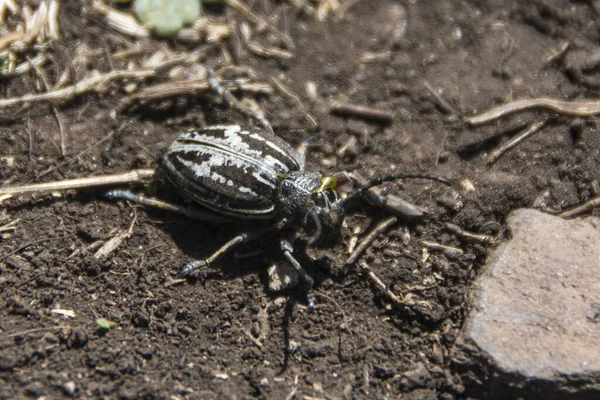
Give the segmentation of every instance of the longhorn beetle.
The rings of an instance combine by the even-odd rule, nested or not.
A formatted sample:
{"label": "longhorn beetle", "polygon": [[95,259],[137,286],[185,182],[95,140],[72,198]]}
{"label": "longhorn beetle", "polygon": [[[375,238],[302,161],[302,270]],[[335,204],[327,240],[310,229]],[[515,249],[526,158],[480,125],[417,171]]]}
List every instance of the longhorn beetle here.
{"label": "longhorn beetle", "polygon": [[[369,189],[382,183],[406,178],[435,180],[447,184],[447,180],[433,175],[416,173],[394,173],[376,178],[352,191],[342,200],[335,189],[340,182],[348,180],[348,173],[328,175],[305,171],[305,158],[307,142],[295,148],[274,134],[268,121],[249,110],[218,84],[209,71],[208,81],[213,89],[228,101],[229,105],[256,119],[259,126],[222,125],[210,126],[180,135],[163,154],[160,164],[167,178],[173,186],[185,196],[219,216],[227,218],[262,219],[272,221],[266,228],[252,230],[238,234],[222,245],[206,259],[192,262],[183,268],[180,275],[185,277],[198,269],[209,265],[238,245],[249,241],[270,230],[279,230],[281,234],[280,247],[286,260],[295,268],[306,291],[309,308],[314,308],[315,298],[312,290],[313,280],[293,255],[293,242],[298,232],[304,230],[311,234],[308,245],[330,246],[340,240],[342,223],[346,212],[350,205],[365,195]],[[138,203],[170,209],[178,207],[159,200],[145,198],[124,190],[114,190],[107,193],[107,197],[114,199],[126,199]]]}
{"label": "longhorn beetle", "polygon": [[[277,229],[282,232],[280,246],[287,261],[295,268],[306,290],[309,308],[314,308],[315,300],[312,291],[313,281],[293,255],[293,242],[298,230],[309,230],[312,236],[307,244],[328,246],[340,239],[343,219],[348,208],[353,202],[364,196],[369,189],[384,182],[410,178],[435,180],[447,184],[447,180],[433,175],[416,173],[394,173],[376,178],[349,193],[347,197],[341,199],[336,190],[338,183],[348,179],[345,173],[326,175],[305,170],[305,144],[295,149],[282,139],[260,127],[243,127],[239,125],[216,125],[180,135],[163,154],[160,163],[167,178],[174,187],[191,200],[225,218],[263,219],[273,221],[268,227],[238,234],[220,247],[206,259],[192,262],[183,268],[180,275],[187,276],[199,268],[207,266],[239,244],[247,242],[270,230]],[[115,190],[106,193],[109,198],[120,198],[147,205],[172,208],[168,203],[144,198],[127,191]]]}

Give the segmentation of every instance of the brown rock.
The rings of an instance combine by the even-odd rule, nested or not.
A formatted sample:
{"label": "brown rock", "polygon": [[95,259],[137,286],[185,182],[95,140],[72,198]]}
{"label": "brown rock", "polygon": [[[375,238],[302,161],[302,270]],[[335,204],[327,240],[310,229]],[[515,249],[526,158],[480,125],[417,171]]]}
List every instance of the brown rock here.
{"label": "brown rock", "polygon": [[493,398],[523,397],[528,399],[547,398],[600,398],[600,325],[590,316],[600,299],[600,219],[566,220],[533,210],[518,210],[509,216],[508,223],[513,236],[510,241],[500,246],[490,257],[484,271],[474,284],[471,302],[471,313],[454,350],[453,364],[460,373],[470,395]]}

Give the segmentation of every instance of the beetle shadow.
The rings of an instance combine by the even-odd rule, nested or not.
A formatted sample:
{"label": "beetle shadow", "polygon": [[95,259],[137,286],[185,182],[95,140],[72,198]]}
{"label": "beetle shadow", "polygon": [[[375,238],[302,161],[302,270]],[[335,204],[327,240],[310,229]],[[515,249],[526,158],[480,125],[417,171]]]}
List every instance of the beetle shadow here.
{"label": "beetle shadow", "polygon": [[[180,261],[176,267],[176,273],[180,272],[183,267],[192,262],[205,259],[230,240],[243,233],[252,233],[269,226],[274,222],[267,220],[251,220],[240,218],[224,222],[217,222],[194,219],[181,215],[166,211],[143,207],[147,215],[154,220],[161,222],[158,227],[167,233],[182,254]],[[286,262],[280,247],[281,233],[277,230],[263,234],[253,240],[236,246],[209,266],[200,268],[188,279],[191,284],[212,279],[233,279],[256,273],[264,289],[265,295],[273,299],[283,294],[301,302],[306,301],[306,293],[300,284],[297,288],[291,288],[276,292],[270,292],[268,269],[273,263]],[[326,277],[322,267],[324,260],[313,260],[307,253],[307,241],[303,238],[298,238],[294,243],[294,256],[315,282],[317,289]],[[205,211],[206,209],[185,201],[182,197],[174,192],[166,182],[158,182],[160,189],[154,197],[180,205],[187,205]]]}

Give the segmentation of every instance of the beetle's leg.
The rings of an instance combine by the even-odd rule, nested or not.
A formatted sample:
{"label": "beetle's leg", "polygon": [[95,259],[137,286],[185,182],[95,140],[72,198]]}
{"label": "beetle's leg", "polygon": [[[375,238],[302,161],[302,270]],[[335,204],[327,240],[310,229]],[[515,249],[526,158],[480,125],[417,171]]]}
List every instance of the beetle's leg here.
{"label": "beetle's leg", "polygon": [[105,193],[105,197],[112,200],[117,199],[128,200],[134,203],[167,211],[178,213],[190,218],[213,222],[222,222],[231,221],[230,219],[221,216],[209,210],[203,209],[196,207],[186,207],[158,199],[137,195],[129,191],[121,190],[112,190]]}
{"label": "beetle's leg", "polygon": [[231,92],[224,88],[217,80],[214,76],[214,71],[210,68],[208,68],[207,75],[207,81],[212,90],[216,92],[220,96],[227,102],[230,108],[234,109],[251,118],[257,121],[260,125],[271,133],[274,133],[270,124],[264,116],[252,110],[246,106],[231,94]]}
{"label": "beetle's leg", "polygon": [[309,216],[315,225],[315,232],[308,242],[309,246],[313,245],[321,238],[323,230],[321,222],[319,218],[318,211],[315,209],[313,209],[308,212],[307,217],[308,218]]}
{"label": "beetle's leg", "polygon": [[295,258],[292,254],[293,250],[292,244],[286,239],[281,239],[280,244],[281,248],[286,259],[296,270],[305,288],[307,297],[308,307],[312,311],[315,307],[316,300],[312,289],[313,285],[313,280],[308,273],[304,270],[299,262]]}
{"label": "beetle's leg", "polygon": [[189,275],[196,270],[209,265],[230,251],[235,247],[243,243],[245,243],[255,239],[265,233],[277,228],[273,225],[268,227],[260,229],[255,229],[251,231],[241,233],[222,245],[214,252],[210,256],[203,260],[197,260],[186,265],[180,272],[180,276],[185,277]]}

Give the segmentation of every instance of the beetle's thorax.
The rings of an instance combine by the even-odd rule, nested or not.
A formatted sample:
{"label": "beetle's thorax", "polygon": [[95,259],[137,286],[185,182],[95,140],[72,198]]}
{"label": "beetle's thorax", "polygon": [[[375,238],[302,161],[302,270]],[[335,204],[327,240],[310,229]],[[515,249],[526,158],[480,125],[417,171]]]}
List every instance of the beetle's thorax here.
{"label": "beetle's thorax", "polygon": [[308,204],[314,191],[319,187],[320,183],[321,174],[312,172],[300,171],[293,171],[286,176],[279,184],[276,191],[276,210],[277,214],[291,222],[303,219],[307,209]]}

